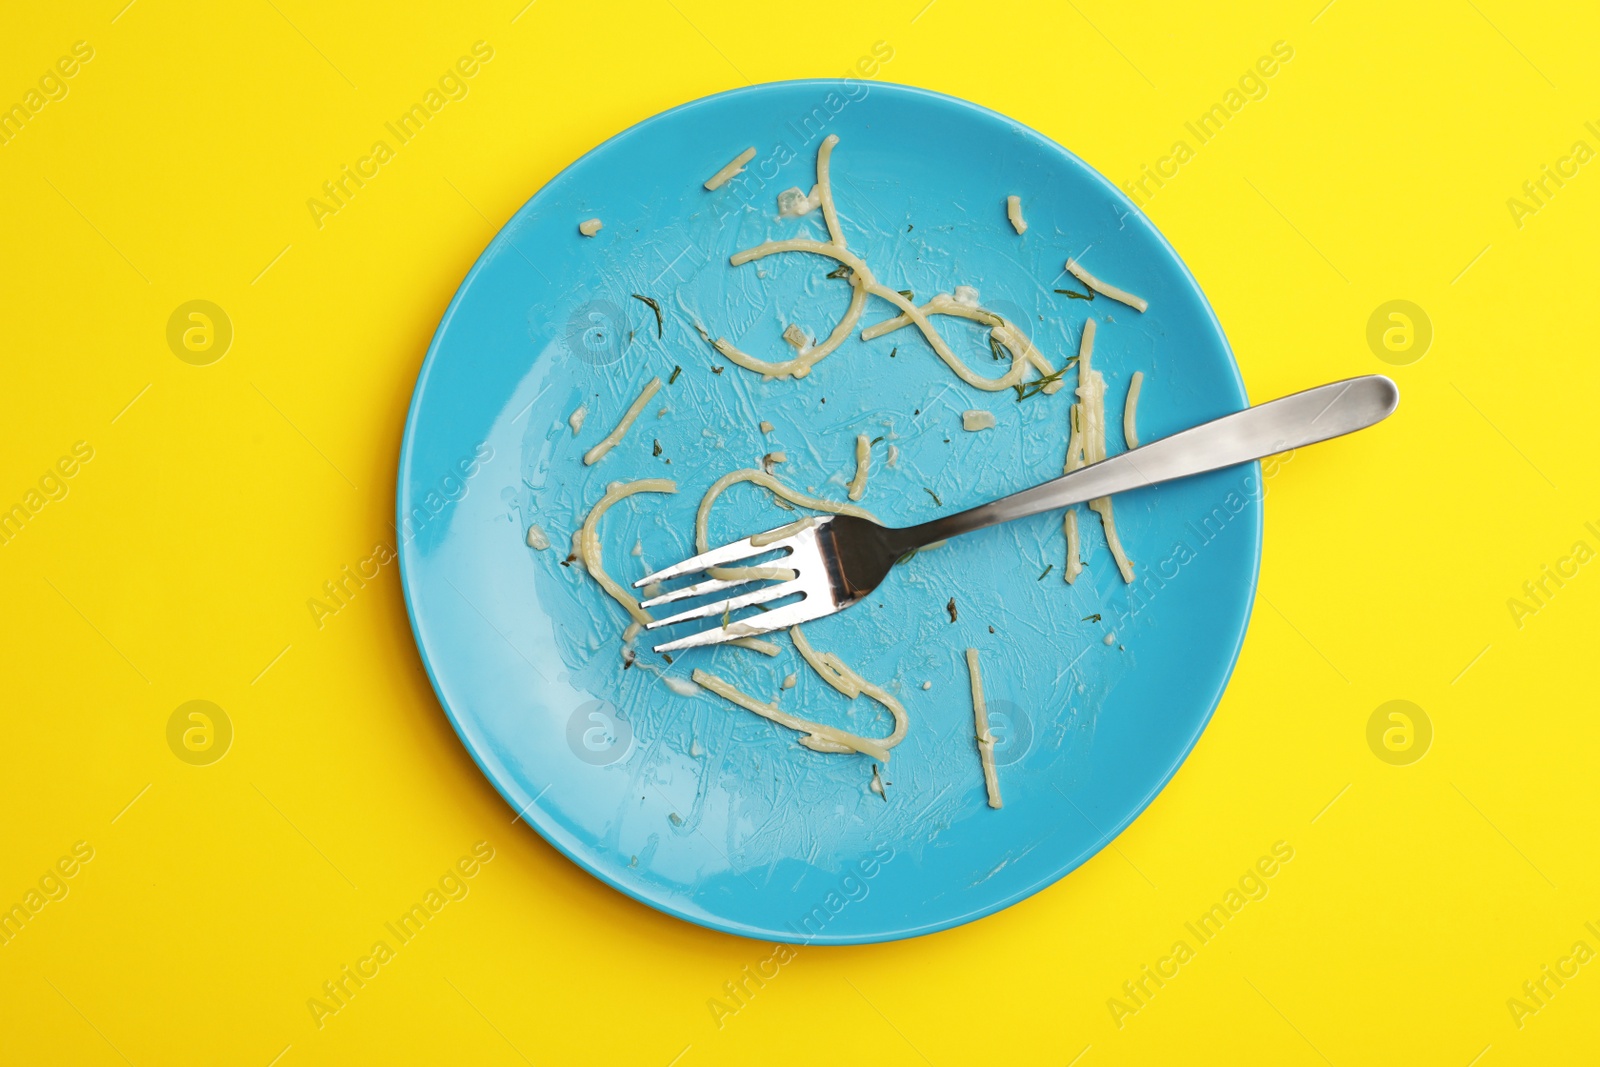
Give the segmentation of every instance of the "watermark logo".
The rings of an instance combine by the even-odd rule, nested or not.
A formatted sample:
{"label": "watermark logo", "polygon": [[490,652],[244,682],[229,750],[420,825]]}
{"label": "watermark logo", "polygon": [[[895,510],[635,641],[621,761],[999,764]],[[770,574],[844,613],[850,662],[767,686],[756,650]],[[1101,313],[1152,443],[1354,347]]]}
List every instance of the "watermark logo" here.
{"label": "watermark logo", "polygon": [[1396,299],[1381,304],[1372,312],[1367,324],[1367,341],[1370,349],[1381,360],[1394,366],[1405,366],[1415,363],[1425,356],[1431,345],[1433,330],[1430,318],[1420,306],[1408,300]]}
{"label": "watermark logo", "polygon": [[1368,719],[1366,730],[1367,745],[1381,761],[1394,766],[1408,766],[1423,758],[1431,746],[1433,729],[1430,718],[1420,706],[1405,700],[1391,700],[1379,706]]}
{"label": "watermark logo", "polygon": [[51,103],[66,99],[70,91],[69,79],[75,77],[82,67],[94,58],[95,50],[88,42],[80,40],[72,45],[70,52],[59,57],[51,67],[47,67],[34,86],[30,86],[20,99],[8,106],[0,102],[0,145],[8,145],[31,121],[36,121],[41,111]]}
{"label": "watermark logo", "polygon": [[633,728],[611,702],[595,699],[578,706],[569,717],[566,730],[567,743],[575,756],[582,761],[593,766],[607,766],[624,760],[632,750]]}
{"label": "watermark logo", "polygon": [[616,303],[608,299],[587,301],[575,309],[568,318],[564,339],[564,346],[568,354],[591,366],[602,367],[614,364],[622,359],[630,332],[626,314]]}
{"label": "watermark logo", "polygon": [[1264,100],[1270,93],[1270,80],[1292,61],[1296,53],[1290,42],[1278,40],[1238,77],[1209,107],[1183,123],[1184,133],[1173,141],[1167,153],[1156,158],[1153,163],[1142,164],[1138,176],[1122,184],[1122,188],[1136,204],[1142,207],[1148,204],[1155,194],[1178,176],[1184,166],[1195,158],[1200,150],[1237,119],[1248,103]]}
{"label": "watermark logo", "polygon": [[988,702],[987,709],[990,732],[995,738],[993,753],[996,767],[1010,766],[1021,760],[1031,748],[1034,736],[1031,718],[1024,708],[1007,700]]}
{"label": "watermark logo", "polygon": [[231,747],[233,728],[230,717],[219,705],[205,700],[190,700],[174,710],[167,722],[166,734],[169,747],[181,761],[194,766],[208,766],[222,759]]}
{"label": "watermark logo", "polygon": [[400,948],[405,947],[438,918],[447,905],[464,900],[470,893],[470,881],[497,855],[494,847],[486,841],[479,841],[451,866],[447,867],[439,879],[394,920],[382,924],[387,935],[374,941],[368,954],[356,958],[353,964],[345,964],[314,996],[307,999],[306,1005],[317,1030],[323,1029],[328,1018],[335,1016],[348,1006],[366,985],[377,978],[385,965],[395,959]]}
{"label": "watermark logo", "polygon": [[1270,893],[1270,880],[1295,858],[1295,848],[1286,841],[1273,842],[1270,854],[1263,854],[1241,874],[1240,878],[1193,920],[1184,923],[1184,934],[1174,941],[1168,954],[1142,965],[1135,976],[1124,982],[1118,994],[1107,999],[1106,1006],[1117,1030],[1124,1029],[1127,1019],[1137,1015],[1169,984],[1180,975],[1182,967],[1196,958],[1199,948],[1205,947],[1235,921],[1247,905],[1264,900]]}
{"label": "watermark logo", "polygon": [[50,903],[64,900],[70,892],[70,881],[95,855],[94,847],[85,841],[77,841],[70,852],[61,856],[52,867],[48,867],[34,885],[30,885],[20,897],[7,908],[0,904],[0,947],[6,947]]}
{"label": "watermark logo", "polygon": [[231,319],[221,307],[211,301],[198,299],[186,302],[175,309],[167,321],[166,336],[169,348],[180,360],[195,366],[207,366],[223,358],[231,346],[233,331]]}

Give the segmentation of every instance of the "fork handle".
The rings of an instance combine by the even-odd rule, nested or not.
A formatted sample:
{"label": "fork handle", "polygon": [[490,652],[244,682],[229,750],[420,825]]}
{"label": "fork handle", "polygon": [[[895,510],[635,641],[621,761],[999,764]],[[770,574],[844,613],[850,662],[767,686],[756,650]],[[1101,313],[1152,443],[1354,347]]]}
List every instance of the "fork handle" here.
{"label": "fork handle", "polygon": [[1347,434],[1379,422],[1394,411],[1400,399],[1396,383],[1382,375],[1366,375],[1302,391],[1201,424],[978,507],[897,531],[905,539],[907,548],[918,547],[984,527],[1134,489],[1247,462]]}

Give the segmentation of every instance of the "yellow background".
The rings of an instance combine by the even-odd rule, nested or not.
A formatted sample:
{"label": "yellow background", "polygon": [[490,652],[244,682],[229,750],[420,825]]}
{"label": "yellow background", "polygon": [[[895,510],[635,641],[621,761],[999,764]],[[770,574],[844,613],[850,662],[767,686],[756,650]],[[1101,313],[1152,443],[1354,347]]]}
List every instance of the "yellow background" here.
{"label": "yellow background", "polygon": [[[348,5],[103,0],[10,6],[0,44],[0,103],[17,102],[76,40],[96,54],[0,153],[6,236],[0,266],[0,508],[19,502],[78,440],[95,455],[0,553],[4,648],[0,905],[19,900],[78,840],[95,855],[0,953],[0,1061],[8,1063],[523,1063],[971,1062],[1550,1063],[1592,1059],[1600,1030],[1600,963],[1591,962],[1519,1027],[1506,1002],[1600,925],[1595,694],[1600,565],[1589,564],[1517,627],[1506,602],[1600,526],[1593,439],[1600,163],[1590,163],[1518,227],[1505,202],[1600,124],[1594,6],[1474,1],[1115,5],[1099,0],[1007,6],[963,0],[786,5],[678,0],[603,5],[562,0]],[[1111,848],[1053,888],[988,920],[904,944],[805,949],[719,1029],[706,1003],[771,948],[670,920],[592,881],[519,823],[466,756],[438,708],[415,655],[393,566],[318,631],[305,601],[391,536],[396,453],[415,374],[439,315],[480,248],[525,199],[584,150],[659,109],[748,82],[842,74],[881,40],[894,50],[877,77],[966,96],[1044,131],[1119,183],[1133,179],[1280,39],[1295,57],[1147,206],[1211,298],[1257,400],[1354,373],[1391,370],[1404,392],[1399,415],[1372,433],[1299,453],[1271,479],[1260,593],[1239,667],[1214,722],[1172,784]],[[470,88],[320,230],[304,204],[479,39],[496,50]],[[470,889],[319,1030],[305,1004],[479,840],[496,849]],[[1280,839],[1296,850],[1270,887],[1119,1029],[1106,1005]],[[184,764],[167,745],[167,719],[190,699],[215,701],[235,727],[231,751],[209,767]],[[1424,359],[1392,370],[1366,344],[1368,316],[1393,298],[1416,302],[1435,329]],[[236,337],[219,363],[192,367],[167,347],[167,317],[192,298],[225,308]],[[1433,724],[1431,751],[1408,767],[1383,763],[1367,745],[1367,719],[1390,699],[1414,701]]]}

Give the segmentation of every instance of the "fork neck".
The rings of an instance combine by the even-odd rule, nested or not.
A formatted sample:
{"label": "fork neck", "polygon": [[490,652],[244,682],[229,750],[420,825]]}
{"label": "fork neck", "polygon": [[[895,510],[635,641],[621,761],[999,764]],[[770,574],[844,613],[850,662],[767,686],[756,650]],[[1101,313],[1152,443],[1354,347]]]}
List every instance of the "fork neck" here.
{"label": "fork neck", "polygon": [[1006,498],[912,526],[893,530],[895,550],[900,554],[952,538],[965,533],[1000,523],[1019,516],[1014,508],[1005,506]]}

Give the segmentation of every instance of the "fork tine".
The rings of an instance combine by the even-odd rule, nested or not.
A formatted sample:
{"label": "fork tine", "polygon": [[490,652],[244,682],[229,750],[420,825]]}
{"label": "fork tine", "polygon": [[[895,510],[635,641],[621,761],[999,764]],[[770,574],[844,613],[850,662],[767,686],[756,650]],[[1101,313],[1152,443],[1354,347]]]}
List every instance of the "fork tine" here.
{"label": "fork tine", "polygon": [[757,547],[751,545],[751,538],[746,538],[712,549],[650,574],[634,582],[633,587],[639,588],[652,583],[704,570],[709,567],[730,563],[761,553],[788,547],[787,542],[783,541]]}
{"label": "fork tine", "polygon": [[[735,579],[716,579],[697,583],[642,601],[640,607],[645,609],[681,600],[706,595],[726,589],[748,584],[753,581],[776,579],[776,575],[765,579],[760,575],[752,575]],[[774,571],[785,571],[791,578],[778,580],[790,580],[798,575],[790,568],[770,568]]]}
{"label": "fork tine", "polygon": [[811,596],[804,600],[777,608],[769,612],[733,623],[728,627],[717,626],[653,647],[656,652],[673,652],[681,649],[719,644],[739,637],[754,636],[794,626],[828,614],[834,610],[827,598]]}
{"label": "fork tine", "polygon": [[657,571],[637,580],[632,584],[636,588],[736,561],[755,555],[784,550],[791,552],[798,547],[801,538],[809,532],[822,529],[832,520],[832,516],[811,517],[810,524],[779,539],[764,541],[772,535],[799,525],[792,523],[714,548]]}
{"label": "fork tine", "polygon": [[647,624],[646,629],[655,629],[694,619],[722,614],[803,591],[803,586],[799,579],[763,587],[754,591],[720,601],[716,601],[664,618],[655,620]]}

